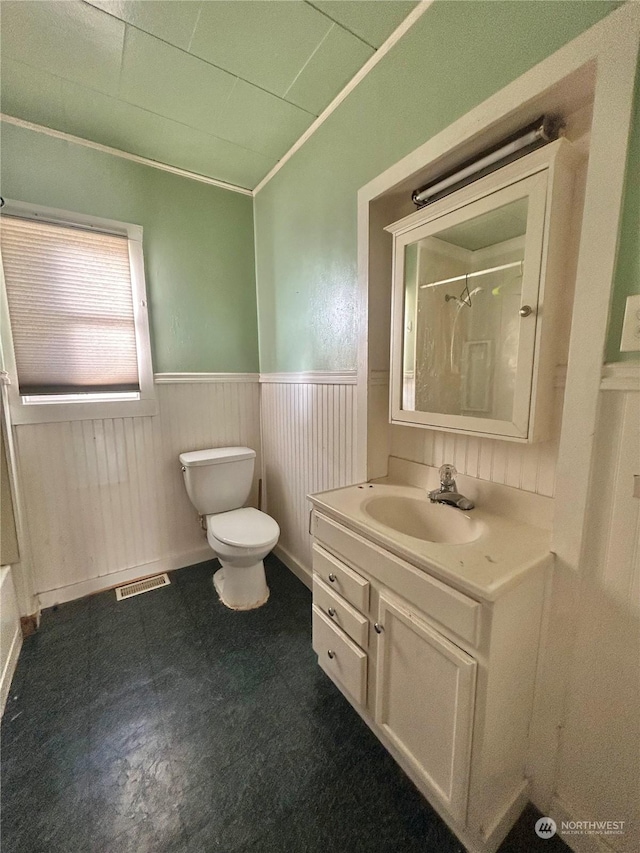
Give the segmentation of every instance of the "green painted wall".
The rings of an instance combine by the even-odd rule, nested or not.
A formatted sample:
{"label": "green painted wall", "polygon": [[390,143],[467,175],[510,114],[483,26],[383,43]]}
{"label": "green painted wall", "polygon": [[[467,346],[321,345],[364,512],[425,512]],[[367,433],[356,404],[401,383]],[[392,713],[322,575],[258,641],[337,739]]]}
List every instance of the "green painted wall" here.
{"label": "green painted wall", "polygon": [[[261,369],[266,372],[308,370],[350,369],[356,367],[356,195],[358,188],[613,10],[619,4],[598,2],[436,2],[334,113],[257,196],[255,207]],[[634,251],[629,233],[637,219],[638,192],[628,194],[621,257],[632,257],[619,267],[616,310]]]}
{"label": "green painted wall", "polygon": [[213,187],[7,124],[2,124],[1,149],[2,196],[14,199],[142,225],[155,372],[257,372],[258,360],[252,198]]}

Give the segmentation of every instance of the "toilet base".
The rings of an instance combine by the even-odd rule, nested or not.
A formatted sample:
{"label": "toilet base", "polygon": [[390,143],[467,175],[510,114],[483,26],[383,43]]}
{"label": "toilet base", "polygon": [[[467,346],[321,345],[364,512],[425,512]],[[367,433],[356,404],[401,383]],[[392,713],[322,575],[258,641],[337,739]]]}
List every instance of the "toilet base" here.
{"label": "toilet base", "polygon": [[243,567],[227,564],[220,560],[221,568],[213,574],[213,583],[221,602],[230,609],[239,610],[246,610],[255,609],[265,604],[269,597],[269,589],[266,580],[263,560],[247,567]]}

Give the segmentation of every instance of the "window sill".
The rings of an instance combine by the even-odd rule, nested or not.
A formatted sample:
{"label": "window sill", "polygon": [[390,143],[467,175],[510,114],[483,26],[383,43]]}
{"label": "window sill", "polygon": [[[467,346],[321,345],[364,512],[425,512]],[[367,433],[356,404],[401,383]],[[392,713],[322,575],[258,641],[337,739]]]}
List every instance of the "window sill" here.
{"label": "window sill", "polygon": [[26,424],[49,423],[116,418],[123,418],[146,417],[155,415],[159,412],[157,402],[153,397],[148,399],[90,402],[27,404],[13,402],[11,406],[11,422],[16,425]]}

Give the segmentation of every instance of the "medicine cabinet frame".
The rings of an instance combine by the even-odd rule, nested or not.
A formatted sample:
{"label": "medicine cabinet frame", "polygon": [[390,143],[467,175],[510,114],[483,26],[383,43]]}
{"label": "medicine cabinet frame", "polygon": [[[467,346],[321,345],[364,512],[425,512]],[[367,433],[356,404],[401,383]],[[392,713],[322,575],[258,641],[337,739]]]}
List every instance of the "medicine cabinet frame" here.
{"label": "medicine cabinet frame", "polygon": [[[570,142],[560,139],[385,227],[393,236],[390,388],[389,423],[523,442],[541,441],[549,437],[553,410],[554,381],[558,358],[566,356],[566,341],[558,341],[561,288],[574,284],[567,281],[568,253],[573,177],[577,157]],[[403,408],[405,313],[405,246],[504,206],[521,198],[528,199],[520,316],[512,419],[502,420],[472,415],[410,410]],[[488,358],[490,354],[490,341],[477,341],[486,345]],[[528,315],[526,305],[532,309]]]}

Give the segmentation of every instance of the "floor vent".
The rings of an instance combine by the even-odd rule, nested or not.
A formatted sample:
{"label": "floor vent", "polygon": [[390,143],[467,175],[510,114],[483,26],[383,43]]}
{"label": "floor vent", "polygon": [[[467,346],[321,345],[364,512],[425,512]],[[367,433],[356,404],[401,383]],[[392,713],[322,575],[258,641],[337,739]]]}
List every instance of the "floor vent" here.
{"label": "floor vent", "polygon": [[170,584],[170,580],[167,573],[148,578],[115,588],[116,596],[118,601],[150,591]]}

